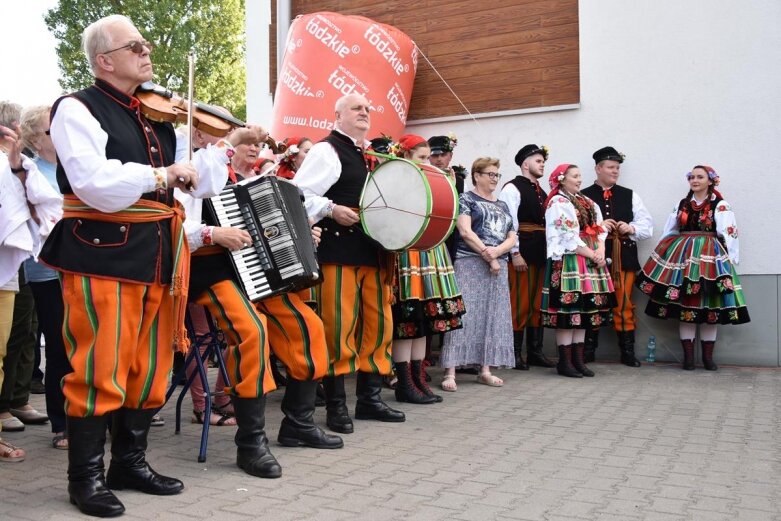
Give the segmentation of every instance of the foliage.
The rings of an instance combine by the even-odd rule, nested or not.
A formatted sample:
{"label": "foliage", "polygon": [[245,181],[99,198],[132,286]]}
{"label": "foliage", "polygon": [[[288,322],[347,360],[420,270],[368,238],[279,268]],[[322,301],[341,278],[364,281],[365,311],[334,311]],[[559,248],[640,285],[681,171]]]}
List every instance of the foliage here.
{"label": "foliage", "polygon": [[176,92],[185,93],[187,89],[187,56],[191,49],[196,53],[195,87],[197,100],[227,107],[237,117],[244,119],[246,112],[246,92],[244,22],[244,0],[59,0],[58,5],[46,13],[45,22],[58,41],[57,51],[62,76],[59,84],[68,91],[79,90],[91,84],[93,79],[88,63],[81,49],[81,35],[84,28],[94,21],[110,14],[123,14],[131,19],[144,37],[157,45],[152,55],[155,72],[155,82]]}

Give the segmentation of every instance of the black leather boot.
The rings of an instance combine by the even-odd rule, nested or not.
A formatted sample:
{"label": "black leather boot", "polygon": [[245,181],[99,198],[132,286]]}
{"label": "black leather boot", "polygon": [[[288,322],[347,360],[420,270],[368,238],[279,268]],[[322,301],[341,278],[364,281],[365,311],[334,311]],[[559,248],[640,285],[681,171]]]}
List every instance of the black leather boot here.
{"label": "black leather boot", "polygon": [[514,370],[529,370],[529,365],[523,360],[522,353],[524,334],[524,329],[519,331],[513,331],[513,339],[514,349],[515,363]]}
{"label": "black leather boot", "polygon": [[349,434],[354,432],[354,427],[347,408],[346,401],[346,395],[344,381],[344,375],[329,377],[323,377],[322,382],[326,397],[327,425],[329,429],[338,433]]}
{"label": "black leather boot", "polygon": [[548,368],[552,368],[556,366],[556,364],[546,357],[543,351],[543,345],[544,327],[526,327],[527,359],[528,366],[535,366]]}
{"label": "black leather boot", "polygon": [[340,437],[326,433],[314,423],[313,417],[315,409],[315,402],[316,390],[318,383],[314,381],[301,381],[288,377],[287,384],[282,402],[281,408],[285,416],[282,420],[278,436],[278,441],[281,445],[289,447],[304,446],[321,449],[335,449],[342,448],[344,444]]}
{"label": "black leather boot", "polygon": [[104,450],[108,420],[108,416],[100,416],[83,418],[68,416],[66,422],[69,442],[68,457],[68,491],[71,503],[77,506],[82,513],[92,516],[101,517],[113,517],[121,515],[125,510],[124,506],[112,492],[106,486],[104,475]]}
{"label": "black leather boot", "polygon": [[287,385],[287,376],[283,375],[279,367],[278,360],[275,355],[270,355],[270,366],[275,383],[278,389]]}
{"label": "black leather boot", "polygon": [[322,382],[318,382],[316,389],[316,393],[315,406],[318,407],[324,407],[326,404],[326,395],[323,387]]}
{"label": "black leather boot", "polygon": [[405,416],[403,412],[392,409],[385,403],[381,400],[382,379],[382,375],[375,373],[370,373],[359,371],[357,375],[356,393],[357,397],[355,412],[356,419],[373,420],[385,422],[405,422]]}
{"label": "black leather boot", "polygon": [[427,396],[433,396],[436,402],[438,403],[443,401],[442,396],[433,393],[428,383],[429,379],[426,378],[427,374],[426,374],[424,365],[422,360],[414,360],[410,361],[412,380],[415,386]]}
{"label": "black leather boot", "polygon": [[281,467],[268,448],[268,440],[265,433],[265,396],[254,398],[239,398],[234,396],[232,399],[238,428],[235,437],[235,442],[237,446],[237,466],[250,475],[263,478],[279,478],[282,474]]}
{"label": "black leather boot", "polygon": [[715,371],[719,368],[713,361],[713,354],[715,346],[715,341],[704,341],[700,340],[701,345],[703,364],[705,369],[709,371]]}
{"label": "black leather boot", "polygon": [[432,395],[427,395],[420,390],[414,383],[411,370],[411,364],[408,362],[395,362],[395,373],[398,379],[398,382],[394,391],[397,402],[405,402],[415,404],[427,404],[436,403],[436,398]]}
{"label": "black leather boot", "polygon": [[106,480],[108,487],[115,490],[132,489],[148,494],[157,495],[172,495],[180,493],[184,487],[183,483],[177,479],[161,475],[154,471],[145,460],[145,454],[147,447],[147,438],[152,419],[158,409],[137,409],[121,408],[113,413],[111,453],[112,457]]}
{"label": "black leather boot", "polygon": [[599,337],[599,329],[586,329],[586,332],[584,342],[584,359],[585,363],[590,363],[595,362],[595,353],[598,347]]}
{"label": "black leather boot", "polygon": [[573,346],[571,345],[563,346],[565,345],[558,345],[559,359],[556,367],[558,375],[575,378],[582,378],[583,376],[580,372],[576,370],[572,363],[572,356]]}
{"label": "black leather boot", "polygon": [[681,342],[684,353],[684,360],[682,368],[685,370],[695,370],[694,343],[694,339],[681,339]]}
{"label": "black leather boot", "polygon": [[617,332],[618,340],[621,356],[621,363],[630,367],[640,367],[641,363],[637,359],[635,355],[635,330],[630,331]]}
{"label": "black leather boot", "polygon": [[584,342],[573,344],[572,364],[575,369],[585,377],[592,377],[596,374],[585,365],[584,356]]}

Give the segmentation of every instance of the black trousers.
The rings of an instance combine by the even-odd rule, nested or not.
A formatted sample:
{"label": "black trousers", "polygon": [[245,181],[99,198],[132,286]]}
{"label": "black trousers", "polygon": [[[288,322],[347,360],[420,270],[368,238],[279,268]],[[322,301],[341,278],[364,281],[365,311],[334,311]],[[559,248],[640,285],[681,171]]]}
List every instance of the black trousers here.
{"label": "black trousers", "polygon": [[64,344],[62,331],[64,316],[64,306],[59,278],[50,281],[29,283],[33,292],[40,329],[45,338],[45,377],[44,381],[47,410],[53,432],[65,432],[65,425],[64,395],[61,387],[61,383],[64,376],[72,371]]}

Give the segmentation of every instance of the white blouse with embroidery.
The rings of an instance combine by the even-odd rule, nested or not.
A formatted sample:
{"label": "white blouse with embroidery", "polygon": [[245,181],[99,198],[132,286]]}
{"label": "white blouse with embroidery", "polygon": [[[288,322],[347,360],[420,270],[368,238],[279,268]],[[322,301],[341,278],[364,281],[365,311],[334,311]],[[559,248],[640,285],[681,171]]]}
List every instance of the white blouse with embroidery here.
{"label": "white blouse with embroidery", "polygon": [[[545,214],[546,225],[547,257],[556,260],[560,260],[564,254],[574,253],[578,246],[588,246],[580,237],[580,229],[576,209],[569,199],[561,195],[556,195],[549,202]],[[599,206],[593,203],[597,219],[596,225],[603,221]],[[604,241],[608,234],[604,231],[598,235],[599,241]]]}

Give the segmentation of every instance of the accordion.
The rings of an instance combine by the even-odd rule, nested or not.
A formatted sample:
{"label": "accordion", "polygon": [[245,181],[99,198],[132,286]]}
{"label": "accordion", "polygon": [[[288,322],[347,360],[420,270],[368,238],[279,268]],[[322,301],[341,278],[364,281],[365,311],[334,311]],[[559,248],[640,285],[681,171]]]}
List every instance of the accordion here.
{"label": "accordion", "polygon": [[220,194],[205,201],[204,209],[218,226],[245,229],[252,238],[252,246],[229,252],[239,282],[249,299],[253,302],[276,295],[307,288],[320,283],[321,277],[315,247],[307,217],[298,188],[291,183],[275,176],[249,178],[238,183],[226,186]]}

